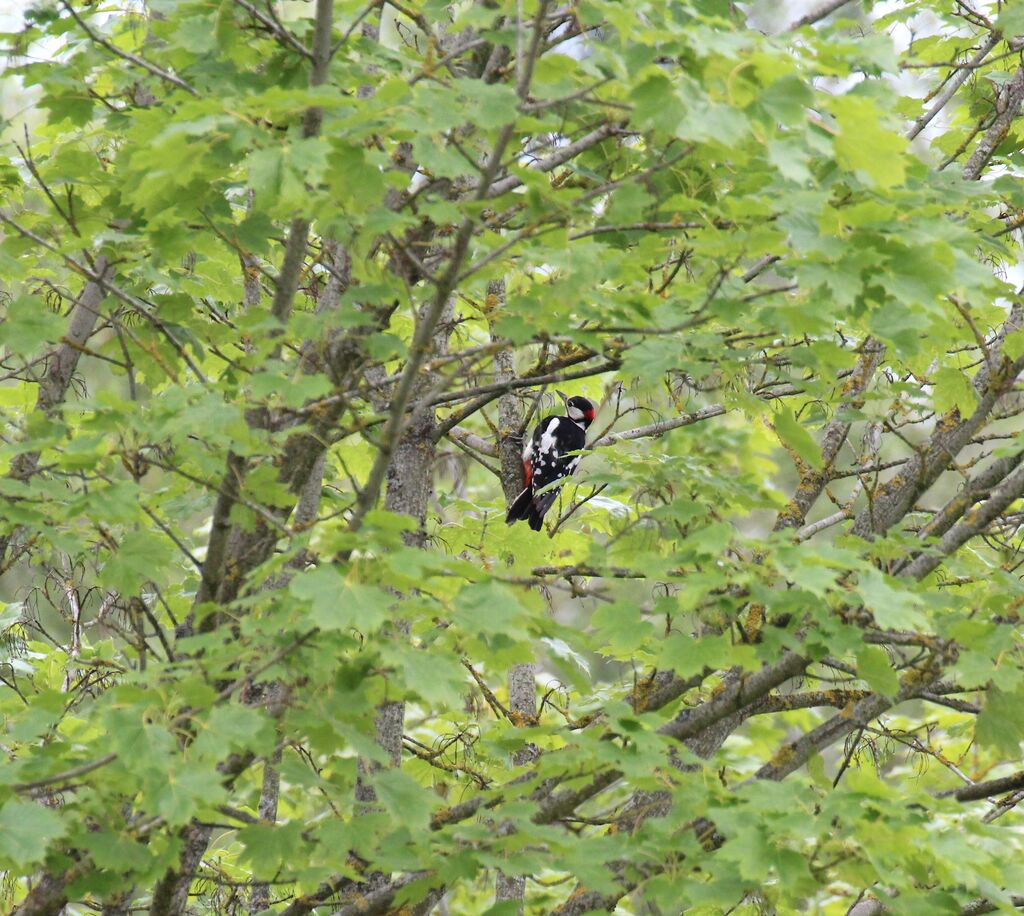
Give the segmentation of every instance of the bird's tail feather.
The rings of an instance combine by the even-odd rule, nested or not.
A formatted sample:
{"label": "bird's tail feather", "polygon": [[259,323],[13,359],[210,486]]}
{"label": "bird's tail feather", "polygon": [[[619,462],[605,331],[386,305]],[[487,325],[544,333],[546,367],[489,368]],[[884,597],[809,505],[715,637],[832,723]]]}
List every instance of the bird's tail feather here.
{"label": "bird's tail feather", "polygon": [[531,502],[528,516],[528,521],[530,526],[533,530],[538,531],[542,528],[543,522],[543,518],[554,502],[558,494],[560,488],[556,488],[534,497]]}
{"label": "bird's tail feather", "polygon": [[506,523],[510,525],[520,520],[529,518],[533,505],[533,488],[528,486],[518,495],[509,508],[506,517]]}

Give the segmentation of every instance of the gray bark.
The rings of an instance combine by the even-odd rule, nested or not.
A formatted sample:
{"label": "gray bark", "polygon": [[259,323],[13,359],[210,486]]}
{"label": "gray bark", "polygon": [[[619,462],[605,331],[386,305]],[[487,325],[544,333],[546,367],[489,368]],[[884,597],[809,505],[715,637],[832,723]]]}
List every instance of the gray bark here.
{"label": "gray bark", "polygon": [[1019,468],[992,491],[990,498],[984,502],[961,521],[951,527],[941,538],[934,552],[920,555],[913,560],[902,570],[902,574],[914,578],[923,578],[941,564],[944,558],[950,555],[970,539],[981,533],[1007,509],[1010,505],[1024,494],[1024,469]]}
{"label": "gray bark", "polygon": [[[281,751],[279,747],[271,759],[265,763],[258,812],[261,821],[272,826],[276,822],[279,800],[280,778],[278,767],[281,760]],[[250,896],[248,911],[252,916],[267,909],[270,901],[269,884],[260,882],[253,885]]]}
{"label": "gray bark", "polygon": [[67,896],[66,885],[71,878],[66,874],[60,877],[56,877],[47,873],[42,876],[25,898],[12,913],[11,916],[57,916],[63,909],[68,900]]}
{"label": "gray bark", "polygon": [[[781,530],[792,527],[797,528],[804,524],[807,514],[820,496],[828,482],[835,461],[852,425],[841,413],[841,406],[840,415],[831,420],[826,428],[822,443],[822,467],[818,469],[806,466],[801,467],[800,481],[789,505],[779,515],[773,530]],[[860,408],[864,402],[863,394],[869,386],[884,353],[884,347],[871,337],[864,341],[861,355],[852,374],[845,383],[844,391],[852,408]]]}
{"label": "gray bark", "polygon": [[[202,582],[195,604],[216,600],[220,605],[235,600],[246,574],[268,558],[280,534],[259,518],[251,530],[230,525],[229,517],[246,471],[245,461],[229,454],[227,470],[216,503]],[[303,433],[292,437],[286,445],[279,478],[288,483],[297,497],[294,521],[299,528],[312,522],[318,511],[328,438],[326,431],[311,435]],[[361,352],[357,341],[344,334],[330,334],[322,341],[306,341],[301,348],[301,365],[304,372],[324,371],[336,382],[345,383],[360,361]],[[330,275],[317,304],[317,312],[323,314],[334,311],[349,281],[350,262],[347,252],[335,242],[325,239],[322,244]],[[332,413],[323,423],[330,425],[335,417]],[[339,402],[338,412],[345,406]],[[282,523],[288,514],[281,514]]]}
{"label": "gray bark", "polygon": [[912,669],[904,676],[900,689],[894,698],[878,694],[870,694],[857,702],[848,710],[844,710],[781,749],[773,758],[774,762],[768,762],[758,770],[752,779],[766,779],[780,781],[805,764],[812,754],[834,743],[846,735],[876,718],[889,709],[908,699],[918,696],[940,677],[942,671],[937,667],[921,670]]}
{"label": "gray bark", "polygon": [[131,912],[133,900],[133,896],[135,888],[133,887],[128,890],[118,894],[103,904],[102,912],[102,916],[128,916]]}
{"label": "gray bark", "polygon": [[[281,322],[287,321],[298,285],[299,276],[304,258],[310,223],[307,218],[297,217],[291,224],[284,257],[272,304],[272,314]],[[322,86],[326,80],[330,63],[334,0],[317,0],[316,7],[312,65],[309,80],[310,87]],[[304,112],[303,134],[306,139],[319,136],[322,123],[322,109],[314,106]]]}
{"label": "gray bark", "polygon": [[953,794],[957,801],[965,802],[983,799],[1024,789],[1024,772],[1019,772],[1014,775],[977,783],[956,790]]}
{"label": "gray bark", "polygon": [[962,67],[948,82],[938,96],[929,110],[918,118],[907,134],[907,140],[914,140],[942,110],[972,73],[976,73],[976,68],[1001,40],[1003,36],[999,32],[994,32],[982,43],[979,49],[966,66]]}
{"label": "gray bark", "polygon": [[701,733],[762,697],[791,678],[802,674],[810,663],[810,659],[788,650],[777,663],[749,674],[728,685],[712,699],[693,709],[684,709],[675,718],[658,729],[659,733],[684,741]]}
{"label": "gray bark", "polygon": [[964,179],[977,180],[998,146],[1005,138],[1013,121],[1019,114],[1024,97],[1024,66],[1021,66],[1007,85],[1000,99],[1001,111],[980,141],[965,166],[963,172]]}
{"label": "gray bark", "polygon": [[[500,460],[501,484],[507,502],[511,503],[523,489],[522,462],[521,458],[523,439],[523,413],[521,403],[515,393],[509,391],[498,398],[498,431],[497,454]],[[495,384],[504,385],[515,379],[514,352],[510,346],[496,351],[493,358]],[[493,317],[495,312],[500,310],[505,301],[505,281],[490,281],[487,291],[487,314],[491,316],[490,327],[491,342],[497,344],[503,341],[495,334]]]}
{"label": "gray bark", "polygon": [[886,907],[878,900],[874,898],[865,898],[852,906],[847,912],[847,916],[879,916],[886,911]]}
{"label": "gray bark", "polygon": [[[971,902],[963,906],[960,911],[960,916],[977,916],[988,913],[995,912],[999,909],[998,905],[986,899],[982,898]],[[1012,905],[1017,908],[1024,907],[1024,897],[1014,897],[1012,900]]]}
{"label": "gray bark", "polygon": [[[390,768],[400,766],[401,759],[405,704],[399,701],[388,701],[377,707],[375,718],[375,735],[377,743],[387,756]],[[370,781],[366,778],[381,768],[378,763],[361,758],[358,762],[358,775],[355,791],[356,802],[365,805],[371,805],[377,801],[377,796]]]}
{"label": "gray bark", "polygon": [[[498,399],[498,430],[497,453],[500,460],[500,480],[507,503],[511,503],[523,488],[522,462],[523,412],[519,398],[510,390]],[[534,722],[537,714],[536,693],[536,666],[533,662],[514,666],[508,676],[509,708],[520,725]],[[495,880],[495,900],[500,901],[524,900],[526,877],[519,875],[507,875],[499,870]],[[514,351],[509,345],[495,351],[493,358],[495,384],[507,384],[515,378]],[[499,280],[488,283],[486,308],[490,321],[490,334],[492,343],[503,343],[494,331],[494,318],[505,302],[505,282]],[[520,766],[532,763],[539,755],[537,748],[530,743],[515,751],[512,756],[514,765]]]}
{"label": "gray bark", "polygon": [[[87,283],[71,311],[68,329],[63,343],[55,347],[48,358],[44,372],[40,379],[35,411],[51,415],[64,401],[82,353],[81,347],[85,345],[92,334],[98,319],[99,308],[107,294],[101,282],[94,280]],[[21,453],[12,460],[8,478],[25,483],[37,472],[40,452],[35,450]],[[107,259],[101,255],[95,259],[95,275],[104,281],[110,271]],[[0,536],[0,568],[3,564],[15,532]]]}
{"label": "gray bark", "polygon": [[[248,574],[270,556],[279,534],[261,518],[251,531],[231,524],[230,515],[238,497],[246,469],[245,461],[229,453],[225,476],[217,500],[201,585],[191,613],[183,628],[184,633],[191,632],[195,607],[213,599],[221,608],[237,598]],[[181,916],[187,904],[189,887],[209,841],[210,829],[194,822],[185,830],[185,844],[177,868],[169,870],[159,882],[154,892],[149,916]],[[309,221],[301,217],[292,221],[271,309],[273,315],[281,322],[287,321],[297,289],[308,236]],[[314,87],[324,83],[330,61],[334,0],[316,0],[314,53],[309,84]],[[321,455],[322,447],[313,453],[301,476],[292,482],[292,490],[298,497],[309,484]],[[304,136],[311,137],[319,133],[322,114],[317,109],[305,111]],[[244,289],[247,305],[258,301],[259,292],[248,275],[250,267],[243,258]],[[218,612],[204,619],[202,628],[206,631],[214,629],[224,621]]]}
{"label": "gray bark", "polygon": [[808,25],[812,25],[820,21],[848,4],[851,0],[827,0],[825,2],[790,25],[786,31],[793,31]]}
{"label": "gray bark", "polygon": [[[423,547],[426,542],[425,522],[428,503],[433,491],[433,474],[437,448],[434,410],[422,407],[405,423],[400,440],[394,446],[386,473],[385,510],[411,517],[416,523],[415,530],[404,532],[403,539],[408,546]],[[399,766],[401,759],[405,704],[399,701],[385,702],[378,708],[375,721],[376,741],[387,756],[391,766]],[[431,341],[433,355],[443,355],[447,350],[455,301],[448,300]],[[369,761],[359,760],[359,776],[356,787],[356,801],[369,805],[376,801],[376,795],[367,777],[380,767]],[[416,381],[412,397],[425,393],[432,384],[431,376],[424,374]],[[395,621],[398,635],[408,632],[404,621]]]}
{"label": "gray bark", "polygon": [[[258,305],[262,294],[259,259],[255,256],[247,252],[241,252],[240,260],[243,276],[243,302],[247,310],[251,309]],[[247,211],[251,211],[255,196],[255,191],[251,187],[247,193]]]}
{"label": "gray bark", "polygon": [[[427,406],[415,410],[404,426],[401,437],[394,447],[386,473],[385,510],[409,516],[417,522],[417,529],[403,536],[409,546],[423,547],[427,538],[424,527],[427,507],[433,491],[433,472],[437,449],[434,411]],[[435,356],[447,355],[454,311],[454,300],[449,299],[441,313],[431,338],[430,353]],[[422,374],[414,385],[411,399],[413,403],[428,392],[435,382],[429,374]]]}
{"label": "gray bark", "polygon": [[930,488],[986,421],[998,401],[1011,387],[1024,362],[1019,360],[1013,364],[1006,364],[985,379],[990,385],[981,395],[974,413],[967,420],[960,421],[958,416],[947,416],[940,421],[927,445],[916,453],[857,516],[852,529],[853,533],[863,537],[882,534],[902,519],[920,495]]}
{"label": "gray bark", "polygon": [[194,875],[207,848],[212,828],[194,823],[186,827],[183,833],[184,845],[177,868],[166,873],[157,884],[154,890],[149,916],[181,916],[185,911],[188,899],[188,892]]}
{"label": "gray bark", "polygon": [[[519,725],[533,724],[537,716],[536,687],[536,666],[533,662],[514,666],[509,675],[509,708]],[[508,875],[500,871],[496,874],[495,887],[495,900],[500,901],[524,900],[526,879],[523,875]],[[518,766],[528,765],[539,757],[539,751],[534,744],[527,744],[513,752],[512,757],[513,763]],[[524,912],[521,905],[518,913]]]}
{"label": "gray bark", "polygon": [[[271,825],[276,822],[280,790],[280,775],[278,767],[281,761],[282,751],[280,746],[265,764],[258,810],[260,820]],[[300,529],[310,524],[315,520],[319,510],[326,456],[323,450],[306,485],[302,490],[294,517],[295,526]],[[249,903],[249,914],[256,914],[268,908],[270,901],[268,884],[260,882],[253,885]],[[308,560],[303,550],[288,563],[290,569],[301,569]],[[292,575],[290,571],[283,574],[274,586],[284,588]],[[269,686],[274,702],[278,699],[277,695],[281,693],[279,684],[275,683]]]}

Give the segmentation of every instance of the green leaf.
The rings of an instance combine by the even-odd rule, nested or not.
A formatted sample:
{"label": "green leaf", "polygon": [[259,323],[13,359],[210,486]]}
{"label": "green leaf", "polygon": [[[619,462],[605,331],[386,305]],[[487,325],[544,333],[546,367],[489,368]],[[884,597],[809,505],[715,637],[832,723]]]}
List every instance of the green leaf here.
{"label": "green leaf", "polygon": [[388,619],[388,608],[394,599],[378,587],[374,586],[348,582],[334,566],[321,566],[295,577],[289,586],[290,593],[310,606],[306,617],[310,623],[326,631],[355,629],[368,635]]}
{"label": "green leaf", "polygon": [[977,403],[977,395],[973,385],[962,371],[949,367],[945,367],[936,371],[933,376],[935,409],[942,414],[955,409],[965,416],[972,412]]}
{"label": "green leaf", "polygon": [[513,87],[502,83],[487,83],[475,80],[461,81],[460,87],[465,97],[465,103],[474,113],[474,122],[483,129],[499,128],[514,121],[519,100]]}
{"label": "green leaf", "polygon": [[297,851],[303,847],[303,825],[297,822],[291,822],[272,826],[260,824],[252,825],[239,830],[238,837],[244,848],[243,858],[251,865],[254,875],[271,878],[279,873],[283,866],[292,862]]}
{"label": "green leaf", "polygon": [[907,174],[905,160],[907,141],[897,133],[884,127],[884,117],[872,100],[854,95],[836,96],[830,104],[839,122],[839,133],[835,140],[836,157],[841,167],[861,173],[875,186],[886,189],[903,183]]}
{"label": "green leaf", "polygon": [[42,805],[18,799],[9,799],[0,810],[0,860],[6,868],[13,868],[16,872],[43,860],[47,854],[50,844],[65,834],[67,828],[58,813]]}
{"label": "green leaf", "polygon": [[0,342],[16,353],[20,353],[26,356],[36,352],[42,344],[59,340],[66,330],[66,320],[49,308],[41,298],[24,296],[14,300],[8,304],[5,319],[0,324]]}
{"label": "green leaf", "polygon": [[156,812],[166,819],[168,823],[177,826],[185,825],[202,810],[215,809],[226,797],[223,779],[217,771],[198,766],[185,765],[166,774],[166,780],[155,794],[152,800]]}
{"label": "green leaf", "polygon": [[896,672],[892,666],[886,652],[879,646],[866,645],[859,649],[856,655],[858,676],[866,681],[871,690],[891,697],[896,695],[899,690],[899,679]]}
{"label": "green leaf", "polygon": [[1024,33],[1024,8],[1015,4],[1006,4],[1000,11],[994,27],[1007,36],[1018,36]]}
{"label": "green leaf", "polygon": [[407,774],[398,769],[390,769],[378,772],[373,778],[372,782],[379,799],[396,820],[401,822],[409,829],[413,831],[426,828],[433,808],[429,795],[423,792],[422,787]]}
{"label": "green leaf", "polygon": [[799,422],[788,408],[782,407],[775,411],[773,417],[773,424],[781,442],[804,462],[812,467],[820,469],[823,465],[820,448],[803,426]]}
{"label": "green leaf", "polygon": [[869,569],[859,573],[857,589],[863,598],[865,606],[873,613],[876,622],[880,627],[891,629],[928,630],[928,623],[921,611],[922,602],[921,598],[909,590],[909,584],[902,588],[893,587],[890,582],[902,584],[901,580],[891,579],[875,569]]}
{"label": "green leaf", "polygon": [[983,707],[975,722],[975,734],[979,743],[994,750],[1000,754],[1015,758],[1019,755],[1021,742],[1024,741],[1024,691],[1005,692],[996,688],[990,688],[986,693]]}
{"label": "green leaf", "polygon": [[685,111],[676,97],[672,84],[664,73],[657,70],[649,70],[644,79],[633,84],[630,100],[632,104],[636,123],[641,126],[668,125],[681,120]]}
{"label": "green leaf", "polygon": [[227,756],[228,752],[255,749],[270,751],[274,741],[274,729],[267,717],[255,709],[237,704],[224,704],[214,708],[192,747],[197,754],[207,755],[219,760]]}

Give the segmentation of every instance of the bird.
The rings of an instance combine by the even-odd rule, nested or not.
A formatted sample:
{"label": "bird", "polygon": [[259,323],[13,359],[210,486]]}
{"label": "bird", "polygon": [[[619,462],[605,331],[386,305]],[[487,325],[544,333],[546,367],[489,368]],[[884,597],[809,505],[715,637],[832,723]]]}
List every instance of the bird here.
{"label": "bird", "polygon": [[544,516],[556,499],[561,486],[550,486],[558,481],[563,481],[575,472],[581,457],[579,451],[585,447],[587,429],[595,418],[596,410],[594,404],[585,397],[577,396],[570,397],[560,391],[556,392],[565,404],[566,416],[551,415],[540,421],[525,445],[522,454],[525,487],[509,507],[505,522],[510,525],[520,520],[526,520],[532,530],[540,531]]}

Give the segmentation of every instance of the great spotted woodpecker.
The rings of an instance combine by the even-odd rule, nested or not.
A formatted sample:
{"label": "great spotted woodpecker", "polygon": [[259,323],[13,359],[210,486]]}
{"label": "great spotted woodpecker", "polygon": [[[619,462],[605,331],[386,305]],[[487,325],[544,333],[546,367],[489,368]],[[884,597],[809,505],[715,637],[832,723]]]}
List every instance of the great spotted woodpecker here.
{"label": "great spotted woodpecker", "polygon": [[527,520],[531,529],[537,531],[541,529],[544,516],[554,502],[561,487],[551,485],[572,475],[578,466],[581,456],[577,453],[585,447],[587,429],[595,417],[596,411],[592,402],[582,396],[569,397],[561,392],[557,392],[565,403],[567,416],[548,416],[540,422],[527,442],[522,453],[525,487],[509,508],[505,521],[510,525],[519,520]]}

